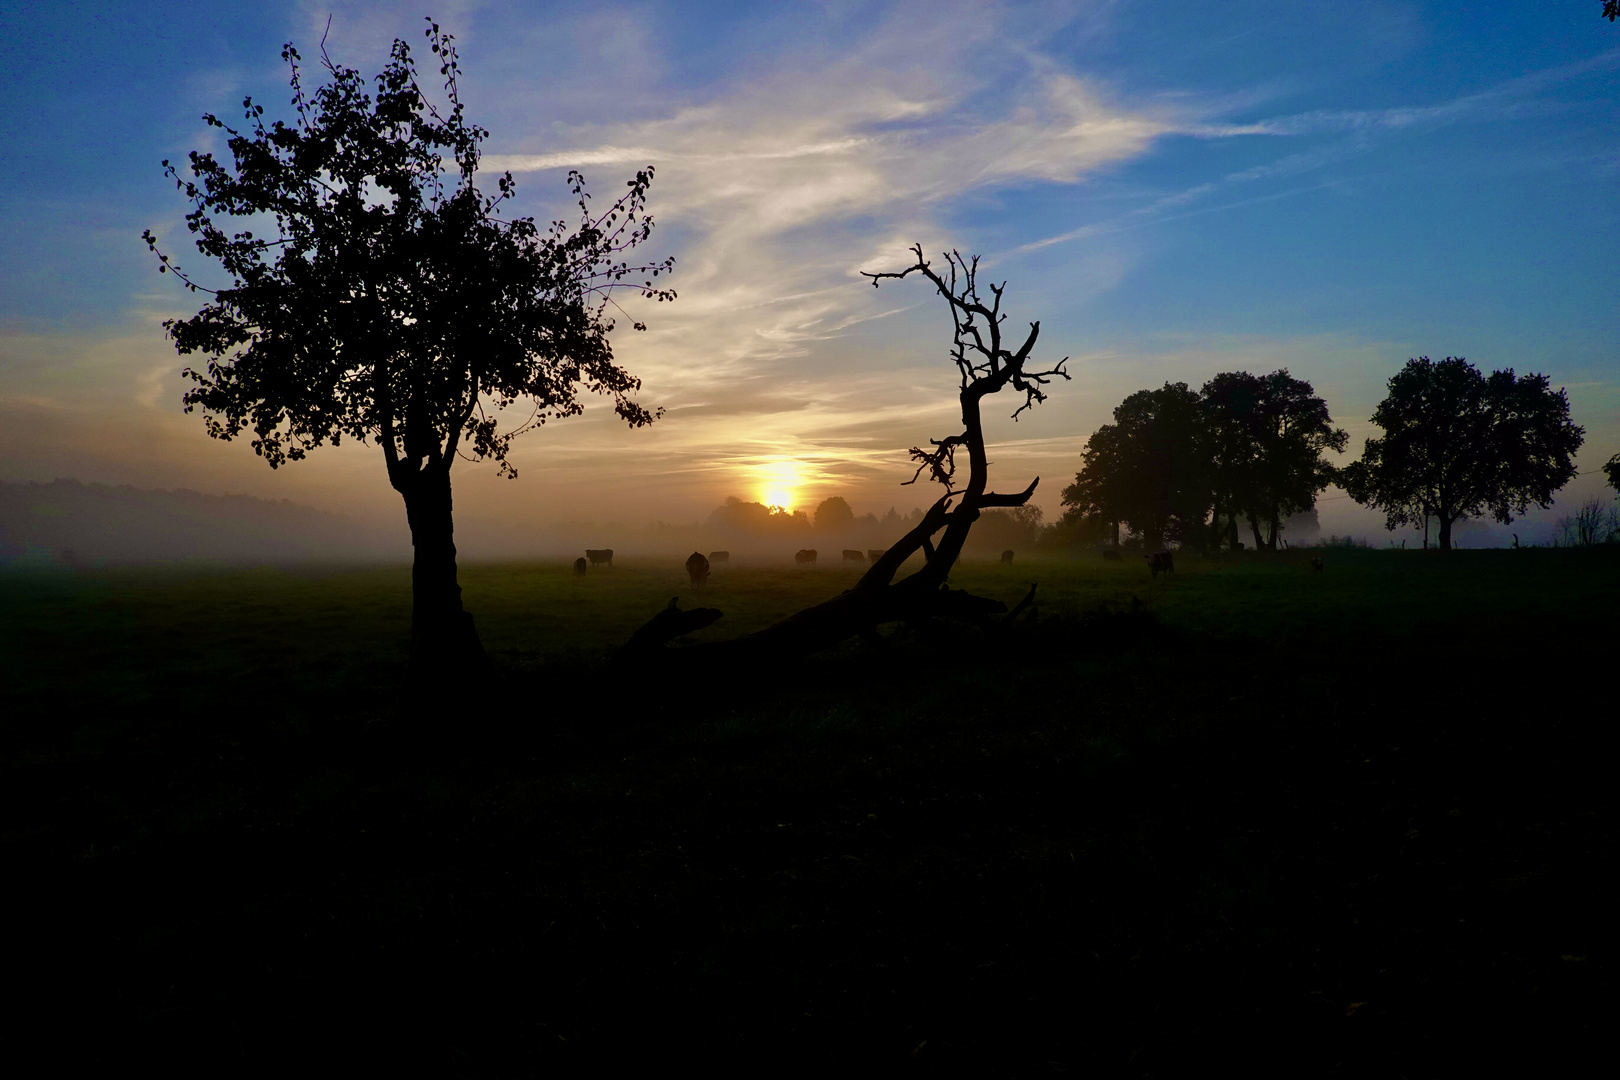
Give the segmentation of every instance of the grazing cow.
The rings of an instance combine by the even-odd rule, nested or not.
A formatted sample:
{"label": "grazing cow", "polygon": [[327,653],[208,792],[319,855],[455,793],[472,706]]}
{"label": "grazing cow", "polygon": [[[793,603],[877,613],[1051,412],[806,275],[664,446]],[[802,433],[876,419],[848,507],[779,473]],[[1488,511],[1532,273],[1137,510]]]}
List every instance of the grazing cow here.
{"label": "grazing cow", "polygon": [[586,549],[585,554],[592,566],[604,564],[611,568],[613,557],[613,549]]}
{"label": "grazing cow", "polygon": [[1014,557],[1014,551],[1010,549],[1003,551],[1000,557],[1000,563],[1003,565],[1012,565]]}
{"label": "grazing cow", "polygon": [[1171,552],[1166,551],[1144,556],[1148,563],[1151,576],[1156,578],[1160,572],[1170,574],[1174,573],[1173,556]]}
{"label": "grazing cow", "polygon": [[584,576],[587,571],[587,560],[581,556],[573,562],[573,571],[576,576]]}
{"label": "grazing cow", "polygon": [[1104,548],[1101,553],[1104,561],[1108,561],[1117,562],[1121,561],[1121,555],[1118,550],[1110,548]]}
{"label": "grazing cow", "polygon": [[802,549],[794,555],[796,563],[803,564],[815,564],[817,557],[817,553],[816,549]]}
{"label": "grazing cow", "polygon": [[1325,566],[1323,558],[1318,556],[1311,559],[1310,565],[1313,572],[1322,572]]}
{"label": "grazing cow", "polygon": [[709,577],[710,569],[710,562],[702,553],[694,551],[685,562],[685,567],[691,578],[691,584],[695,587],[700,587],[704,585]]}
{"label": "grazing cow", "polygon": [[852,549],[844,549],[842,552],[842,557],[844,561],[866,562],[866,557],[861,551]]}
{"label": "grazing cow", "polygon": [[867,556],[870,562],[876,563],[886,552],[885,549],[868,549]]}
{"label": "grazing cow", "polygon": [[712,564],[716,563],[729,562],[729,551],[711,551],[708,556],[709,562]]}

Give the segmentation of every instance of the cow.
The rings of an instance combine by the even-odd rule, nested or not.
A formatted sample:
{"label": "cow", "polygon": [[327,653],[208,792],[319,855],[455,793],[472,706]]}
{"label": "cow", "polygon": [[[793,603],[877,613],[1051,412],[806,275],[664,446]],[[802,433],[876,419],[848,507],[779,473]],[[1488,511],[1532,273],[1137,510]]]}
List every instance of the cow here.
{"label": "cow", "polygon": [[817,557],[817,553],[816,549],[802,549],[794,555],[795,563],[804,564],[815,564]]}
{"label": "cow", "polygon": [[1144,556],[1148,563],[1151,576],[1156,578],[1161,571],[1168,575],[1174,573],[1173,556],[1171,552],[1166,551]]}
{"label": "cow", "polygon": [[842,552],[842,557],[844,561],[852,561],[865,563],[866,557],[861,551],[853,549],[844,549]]}
{"label": "cow", "polygon": [[613,557],[613,549],[586,549],[585,554],[592,566],[604,564],[611,568]]}
{"label": "cow", "polygon": [[1106,548],[1102,550],[1101,554],[1104,561],[1121,562],[1121,555],[1118,550],[1111,548]]}
{"label": "cow", "polygon": [[729,563],[729,551],[711,551],[708,556],[710,564],[718,563]]}
{"label": "cow", "polygon": [[587,560],[582,557],[575,559],[572,565],[573,569],[573,573],[577,576],[584,576],[587,571]]}
{"label": "cow", "polygon": [[695,587],[701,587],[706,583],[710,572],[710,562],[702,553],[694,551],[685,562],[685,567],[690,576],[691,584]]}
{"label": "cow", "polygon": [[1310,564],[1312,572],[1322,572],[1325,567],[1324,559],[1320,556],[1311,558]]}
{"label": "cow", "polygon": [[887,552],[883,549],[868,549],[867,556],[869,561],[875,563]]}
{"label": "cow", "polygon": [[1003,565],[1012,565],[1014,557],[1014,551],[1010,549],[1003,551],[1000,557],[1000,563]]}

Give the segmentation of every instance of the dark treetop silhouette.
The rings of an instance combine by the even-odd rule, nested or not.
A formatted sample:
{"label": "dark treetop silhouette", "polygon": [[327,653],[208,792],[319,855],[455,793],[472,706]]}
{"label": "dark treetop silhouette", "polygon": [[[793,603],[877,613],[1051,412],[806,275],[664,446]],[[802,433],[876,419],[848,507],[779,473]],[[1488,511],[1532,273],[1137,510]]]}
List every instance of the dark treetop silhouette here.
{"label": "dark treetop silhouette", "polygon": [[[924,259],[921,245],[913,246],[914,262],[899,272],[864,273],[877,288],[883,280],[902,280],[915,272],[928,280],[947,304],[954,324],[951,357],[959,373],[962,431],[909,451],[917,466],[909,485],[925,472],[945,489],[916,525],[878,557],[855,586],[836,597],[753,634],[729,641],[696,646],[701,649],[799,651],[823,647],[857,634],[870,634],[880,622],[950,616],[979,620],[1006,608],[1001,602],[946,588],[946,580],[975,521],[986,507],[1022,507],[1035,491],[1038,477],[1017,495],[988,492],[988,464],[980,413],[982,399],[1009,386],[1025,395],[1012,417],[1046,399],[1043,387],[1055,377],[1069,378],[1062,361],[1042,371],[1025,367],[1040,333],[1037,321],[1014,349],[1003,337],[1002,299],[1005,285],[988,284],[988,298],[978,290],[977,258],[967,259],[954,251],[945,254],[947,269],[943,275]],[[621,659],[641,655],[669,641],[691,624],[676,621],[667,610],[639,630],[621,653]],[[925,565],[902,580],[893,580],[901,565],[920,549]],[[962,485],[957,472],[957,452],[967,452],[968,480]],[[1010,616],[1015,618],[1028,607],[1034,587]]]}
{"label": "dark treetop silhouette", "polygon": [[1188,528],[1202,522],[1210,504],[1211,469],[1204,446],[1198,396],[1183,383],[1166,383],[1162,389],[1138,391],[1114,410],[1115,423],[1101,426],[1088,441],[1080,472],[1062,494],[1062,503],[1077,514],[1105,524],[1115,546],[1119,545],[1119,524],[1127,522],[1151,549],[1161,546],[1168,532],[1175,539],[1184,539]]}
{"label": "dark treetop silhouette", "polygon": [[1088,442],[1076,481],[1062,492],[1067,521],[1080,526],[1090,539],[1110,533],[1117,547],[1120,523],[1128,523],[1151,549],[1167,538],[1185,542],[1236,543],[1238,518],[1247,517],[1257,548],[1275,549],[1285,518],[1313,506],[1317,494],[1335,477],[1335,468],[1321,456],[1325,450],[1343,451],[1347,433],[1332,427],[1327,406],[1309,384],[1280,370],[1262,377],[1243,372],[1220,373],[1195,394],[1185,383],[1166,383],[1161,389],[1136,392],[1114,410],[1114,423],[1100,427]]}
{"label": "dark treetop silhouette", "polygon": [[[614,363],[606,308],[618,288],[669,301],[675,292],[653,287],[674,261],[632,267],[623,254],[649,238],[653,223],[644,206],[654,170],[641,171],[605,213],[592,214],[580,174],[568,174],[581,217],[575,229],[555,220],[543,230],[531,218],[501,219],[501,206],[516,190],[508,172],[487,196],[473,182],[487,130],[467,122],[457,89],[458,64],[452,38],[430,20],[426,35],[444,78],[445,104],[437,107],[421,87],[408,45],[398,39],[373,91],[358,72],[321,58],[331,80],[310,95],[303,86],[297,50],[286,45],[296,120],[265,125],[263,107],[245,99],[246,131],[237,131],[210,114],[204,120],[227,133],[234,169],[192,151],[189,181],[165,160],[166,171],[195,206],[186,219],[200,253],[218,260],[232,280],[227,288],[204,290],[143,233],[150,250],[193,291],[211,292],[215,299],[194,317],[164,323],[180,354],[207,354],[206,370],[185,369],[196,386],[183,396],[187,413],[200,405],[209,435],[227,441],[251,426],[253,449],[273,468],[344,437],[380,443],[390,482],[403,498],[414,543],[412,650],[431,665],[482,654],[457,583],[449,471],[456,456],[498,461],[502,475],[516,476],[507,454],[514,438],[553,419],[580,413],[580,388],[612,397],[616,412],[633,428],[657,418],[630,396],[641,382]],[[214,215],[275,221],[274,237],[226,231]],[[527,401],[526,419],[501,427],[501,412]]]}
{"label": "dark treetop silhouette", "polygon": [[1359,502],[1385,511],[1387,528],[1438,518],[1440,549],[1449,550],[1454,521],[1488,512],[1505,525],[1533,503],[1545,509],[1551,505],[1553,494],[1576,474],[1573,456],[1582,443],[1585,430],[1569,421],[1567,392],[1551,392],[1546,375],[1528,374],[1516,379],[1511,369],[1493,372],[1488,378],[1463,358],[1448,357],[1438,362],[1419,356],[1389,380],[1389,392],[1371,419],[1386,432],[1382,439],[1367,439],[1362,458],[1340,472],[1346,490]]}
{"label": "dark treetop silhouette", "polygon": [[[1316,497],[1336,476],[1336,468],[1322,456],[1327,449],[1342,454],[1349,440],[1346,431],[1333,428],[1327,405],[1308,382],[1293,378],[1285,368],[1262,377],[1243,372],[1221,373],[1203,387],[1201,399],[1210,458],[1214,464],[1215,512],[1227,511],[1232,541],[1236,539],[1236,516],[1246,516],[1257,549],[1275,550],[1284,519],[1314,506]],[[1219,543],[1219,521],[1214,524]]]}

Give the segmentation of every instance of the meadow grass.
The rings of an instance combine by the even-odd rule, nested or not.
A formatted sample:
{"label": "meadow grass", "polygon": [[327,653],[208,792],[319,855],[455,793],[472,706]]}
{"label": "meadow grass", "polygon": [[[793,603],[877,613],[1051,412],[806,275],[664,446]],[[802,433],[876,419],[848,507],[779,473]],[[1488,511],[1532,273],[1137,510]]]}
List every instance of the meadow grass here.
{"label": "meadow grass", "polygon": [[1620,565],[1613,552],[1334,552],[1318,575],[1304,552],[1179,559],[1174,578],[1152,580],[1141,561],[963,562],[951,583],[1012,604],[1038,580],[1039,620],[993,630],[920,625],[758,670],[617,671],[604,658],[670,597],[726,612],[698,641],[746,633],[853,584],[857,567],[724,566],[695,591],[676,560],[630,560],[576,579],[564,563],[464,565],[461,583],[495,667],[450,698],[421,696],[408,668],[409,571],[398,567],[120,569],[0,575],[8,861],[23,886],[17,923],[31,928],[15,960],[35,1031],[74,1035],[77,1056],[110,1064],[137,1047],[240,1062],[337,1038],[453,1075],[499,1075],[655,1052],[698,1060],[927,1071],[1177,1073],[1235,1060],[1262,1072],[1430,1075],[1470,1058],[1578,1056],[1601,1028],[1607,770],[1593,750],[1613,710],[1589,703],[1612,654]]}

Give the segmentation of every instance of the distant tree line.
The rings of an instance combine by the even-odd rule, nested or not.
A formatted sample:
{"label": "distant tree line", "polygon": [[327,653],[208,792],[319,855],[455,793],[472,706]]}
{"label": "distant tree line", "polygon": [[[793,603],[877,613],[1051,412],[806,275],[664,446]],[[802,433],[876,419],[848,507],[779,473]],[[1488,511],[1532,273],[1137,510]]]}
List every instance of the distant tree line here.
{"label": "distant tree line", "polygon": [[[918,506],[905,513],[892,506],[883,514],[856,514],[846,499],[838,495],[823,499],[810,510],[789,510],[731,495],[702,521],[686,524],[660,522],[649,524],[641,541],[656,550],[722,547],[750,553],[784,555],[798,548],[817,547],[835,555],[840,549],[885,550],[921,522],[926,512]],[[1063,543],[1056,541],[1057,526],[1044,524],[1040,507],[1027,506],[983,510],[963,549],[971,557],[994,556],[1007,549],[1025,553]],[[620,539],[592,530],[589,534],[604,543],[624,543],[625,526],[619,525]]]}
{"label": "distant tree line", "polygon": [[[1170,543],[1214,549],[1241,547],[1240,526],[1245,525],[1256,549],[1276,549],[1290,517],[1312,510],[1320,492],[1337,482],[1359,503],[1385,512],[1387,528],[1437,521],[1440,547],[1449,550],[1457,521],[1488,515],[1505,524],[1534,504],[1548,509],[1555,492],[1576,475],[1573,457],[1585,434],[1569,420],[1567,392],[1551,390],[1547,376],[1502,370],[1486,376],[1463,358],[1417,357],[1389,380],[1387,396],[1372,417],[1385,435],[1367,440],[1361,460],[1339,469],[1324,454],[1344,452],[1348,440],[1310,384],[1281,369],[1263,377],[1239,371],[1218,374],[1197,393],[1181,382],[1133,394],[1114,410],[1114,421],[1092,434],[1074,482],[1062,492],[1066,513],[1058,528],[1066,542],[1121,545],[1122,529],[1151,549]],[[1614,480],[1619,456],[1604,467]]]}

